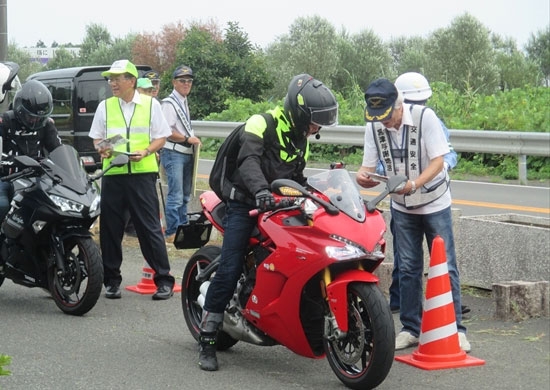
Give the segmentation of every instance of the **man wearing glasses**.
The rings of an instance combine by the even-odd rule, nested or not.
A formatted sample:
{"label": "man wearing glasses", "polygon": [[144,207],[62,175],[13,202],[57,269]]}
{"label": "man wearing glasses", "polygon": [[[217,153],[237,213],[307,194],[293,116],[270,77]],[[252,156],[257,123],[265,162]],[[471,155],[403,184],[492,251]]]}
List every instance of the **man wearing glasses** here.
{"label": "man wearing glasses", "polygon": [[[127,220],[129,215],[133,222],[143,256],[147,262],[155,272],[154,279],[157,290],[152,300],[168,300],[173,294],[174,278],[170,273],[170,266],[159,217],[160,213],[156,184],[158,173],[158,166],[155,154],[165,144],[166,138],[171,134],[170,129],[164,118],[160,104],[157,100],[136,91],[138,72],[134,64],[127,60],[114,61],[109,70],[102,73],[108,80],[113,96],[100,102],[94,116],[89,135],[93,140],[96,149],[103,159],[103,168],[107,167],[114,156],[123,152],[129,156],[128,164],[110,169],[102,179],[100,234],[100,243],[104,267],[104,284],[106,288],[106,299],[121,299],[121,285],[122,241]],[[115,138],[123,142],[114,142]]]}
{"label": "man wearing glasses", "polygon": [[172,80],[173,89],[170,95],[162,101],[162,110],[167,122],[171,129],[172,133],[168,138],[166,143],[160,151],[160,160],[166,174],[168,185],[168,192],[166,197],[165,214],[166,222],[165,239],[167,243],[173,243],[178,226],[188,224],[187,206],[190,201],[193,177],[195,148],[200,147],[201,143],[200,139],[196,137],[192,128],[188,102],[188,96],[191,91],[194,78],[192,68],[183,65],[176,68],[173,73]]}

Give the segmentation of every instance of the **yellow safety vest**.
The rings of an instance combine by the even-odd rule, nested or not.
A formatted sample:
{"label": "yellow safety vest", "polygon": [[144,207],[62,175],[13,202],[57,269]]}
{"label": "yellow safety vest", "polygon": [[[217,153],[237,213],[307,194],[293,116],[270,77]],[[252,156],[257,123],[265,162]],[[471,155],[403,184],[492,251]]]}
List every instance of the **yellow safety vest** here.
{"label": "yellow safety vest", "polygon": [[[107,137],[109,138],[115,135],[120,135],[130,141],[126,144],[115,146],[114,151],[118,151],[131,152],[140,150],[144,150],[150,145],[150,130],[151,118],[152,98],[142,94],[140,104],[135,104],[134,111],[129,126],[127,126],[119,101],[118,97],[111,97],[106,100],[106,117]],[[108,171],[106,175],[134,174],[158,172],[158,166],[155,154],[152,154],[143,158],[138,162],[130,162],[124,166],[120,167],[115,167]],[[112,158],[103,159],[103,170],[107,167],[116,154],[115,152]]]}

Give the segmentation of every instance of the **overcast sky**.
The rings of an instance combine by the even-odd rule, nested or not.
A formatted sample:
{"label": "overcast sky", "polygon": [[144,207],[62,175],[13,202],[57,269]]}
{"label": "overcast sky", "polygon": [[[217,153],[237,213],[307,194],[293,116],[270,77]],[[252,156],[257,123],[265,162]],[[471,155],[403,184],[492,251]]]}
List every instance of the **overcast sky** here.
{"label": "overcast sky", "polygon": [[289,31],[289,27],[297,17],[317,15],[327,19],[339,32],[343,26],[349,33],[357,33],[365,29],[371,29],[381,38],[386,41],[393,37],[419,35],[425,37],[436,29],[449,26],[453,18],[468,12],[479,20],[485,27],[502,36],[514,38],[519,48],[523,48],[531,34],[547,27],[550,23],[550,0],[339,0],[275,0],[271,1],[253,0],[198,0],[194,1],[156,0],[147,2],[137,1],[97,0],[88,1],[72,0],[47,0],[43,1],[7,0],[8,30],[8,43],[15,43],[20,47],[33,47],[41,39],[49,48],[53,42],[78,44],[84,39],[86,26],[93,23],[104,25],[113,37],[124,37],[129,33],[160,32],[162,26],[180,21],[186,26],[193,21],[205,22],[211,19],[225,29],[227,21],[235,21],[248,35],[251,42],[263,47]]}

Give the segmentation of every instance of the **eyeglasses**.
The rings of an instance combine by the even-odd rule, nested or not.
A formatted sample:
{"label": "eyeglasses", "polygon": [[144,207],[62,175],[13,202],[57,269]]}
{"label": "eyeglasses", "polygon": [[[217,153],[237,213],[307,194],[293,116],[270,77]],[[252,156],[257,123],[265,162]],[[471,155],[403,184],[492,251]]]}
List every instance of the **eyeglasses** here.
{"label": "eyeglasses", "polygon": [[179,83],[184,84],[191,84],[193,83],[193,79],[183,78],[180,78],[176,79]]}
{"label": "eyeglasses", "polygon": [[123,77],[109,78],[108,77],[107,82],[110,84],[119,84],[121,81],[129,79],[127,77],[121,76]]}

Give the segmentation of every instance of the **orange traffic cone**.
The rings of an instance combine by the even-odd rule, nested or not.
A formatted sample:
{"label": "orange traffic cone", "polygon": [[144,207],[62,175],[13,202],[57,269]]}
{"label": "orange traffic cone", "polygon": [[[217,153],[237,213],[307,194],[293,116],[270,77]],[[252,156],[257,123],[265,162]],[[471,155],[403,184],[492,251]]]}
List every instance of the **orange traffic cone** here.
{"label": "orange traffic cone", "polygon": [[[158,290],[154,282],[154,278],[155,272],[145,260],[142,272],[142,278],[140,282],[136,285],[132,286],[125,286],[126,290],[142,294],[153,294]],[[173,290],[175,292],[181,292],[181,286],[176,283]]]}
{"label": "orange traffic cone", "polygon": [[412,354],[395,357],[395,360],[426,370],[431,370],[483,365],[486,361],[467,355],[460,347],[459,342],[452,294],[446,259],[445,244],[441,237],[437,236],[433,241],[426,290],[426,297],[424,302],[420,336],[418,348]]}

